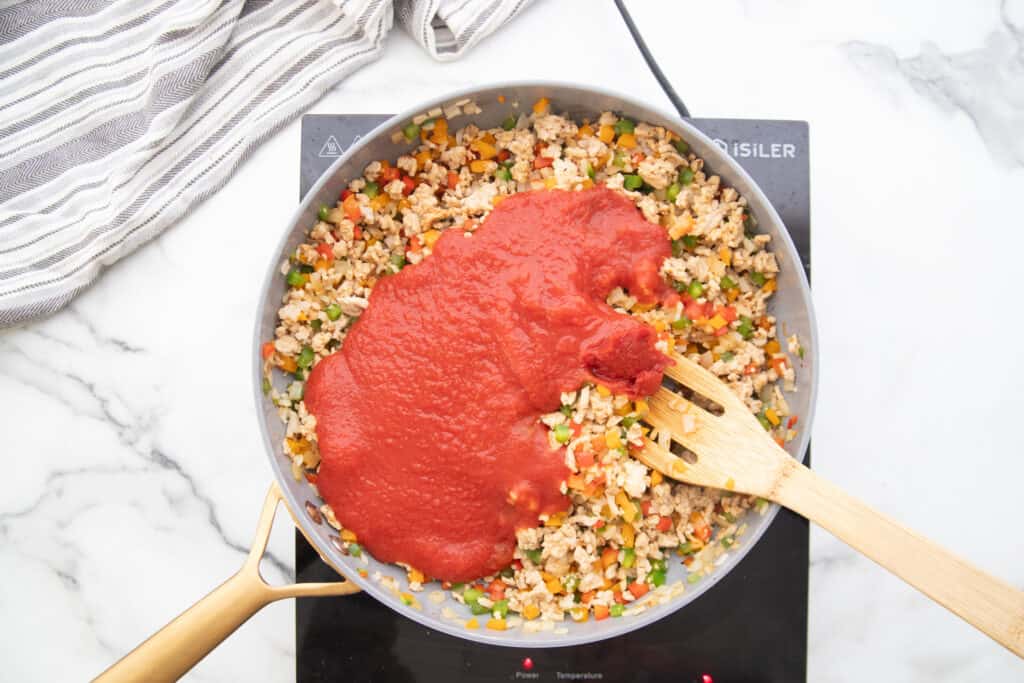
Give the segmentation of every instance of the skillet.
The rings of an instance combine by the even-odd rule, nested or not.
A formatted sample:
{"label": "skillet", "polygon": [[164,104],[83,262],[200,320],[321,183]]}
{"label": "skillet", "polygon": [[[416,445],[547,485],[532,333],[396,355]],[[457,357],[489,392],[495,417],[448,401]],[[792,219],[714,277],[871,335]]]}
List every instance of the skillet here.
{"label": "skillet", "polygon": [[[642,627],[681,609],[711,588],[741,561],[766,530],[779,510],[773,503],[763,515],[753,511],[746,515],[747,533],[708,577],[667,602],[630,617],[578,623],[568,620],[554,630],[529,633],[517,628],[504,631],[471,630],[441,614],[445,606],[461,614],[466,609],[450,599],[438,605],[425,597],[440,586],[428,584],[413,607],[374,578],[381,576],[392,577],[400,587],[408,583],[404,569],[378,562],[364,553],[360,559],[340,553],[336,532],[317,511],[322,502],[304,480],[295,481],[290,461],[280,450],[285,430],[274,405],[262,393],[261,343],[274,337],[278,309],[287,286],[278,267],[305,239],[321,204],[335,205],[339,191],[373,160],[398,158],[412,146],[396,133],[416,115],[468,99],[482,107],[481,113],[460,116],[451,122],[454,129],[473,123],[482,128],[496,127],[510,115],[518,115],[541,97],[550,98],[552,111],[569,115],[573,120],[594,119],[607,109],[637,121],[663,126],[679,134],[705,162],[705,169],[746,197],[759,233],[767,233],[779,263],[778,288],[768,309],[778,319],[785,336],[798,333],[806,352],[796,369],[796,391],[785,396],[794,414],[799,414],[802,428],[786,450],[795,458],[803,461],[809,440],[817,386],[817,335],[809,286],[794,245],[778,215],[749,175],[717,144],[686,121],[651,106],[604,89],[551,82],[517,82],[459,91],[428,101],[385,122],[350,147],[315,184],[292,217],[266,269],[257,311],[252,349],[252,375],[257,417],[274,480],[266,500],[253,549],[242,570],[101,675],[98,680],[172,680],[183,674],[261,607],[283,597],[345,595],[362,589],[388,607],[434,630],[484,644],[519,647],[564,647],[611,638]],[[258,566],[278,503],[282,501],[299,529],[324,560],[345,580],[337,583],[269,587],[259,575]],[[683,578],[683,566],[671,562],[667,584]],[[283,375],[274,377],[275,386],[282,389],[287,383]]]}

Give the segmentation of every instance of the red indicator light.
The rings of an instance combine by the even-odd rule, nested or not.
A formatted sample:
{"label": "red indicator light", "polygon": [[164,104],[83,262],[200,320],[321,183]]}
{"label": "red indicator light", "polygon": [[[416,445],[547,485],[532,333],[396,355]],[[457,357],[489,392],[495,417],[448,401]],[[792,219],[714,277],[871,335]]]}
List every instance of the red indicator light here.
{"label": "red indicator light", "polygon": [[701,677],[701,683],[713,683],[713,679],[711,675],[707,674],[703,674]]}
{"label": "red indicator light", "polygon": [[522,668],[526,671],[532,670],[534,665],[533,660],[529,657],[523,659]]}

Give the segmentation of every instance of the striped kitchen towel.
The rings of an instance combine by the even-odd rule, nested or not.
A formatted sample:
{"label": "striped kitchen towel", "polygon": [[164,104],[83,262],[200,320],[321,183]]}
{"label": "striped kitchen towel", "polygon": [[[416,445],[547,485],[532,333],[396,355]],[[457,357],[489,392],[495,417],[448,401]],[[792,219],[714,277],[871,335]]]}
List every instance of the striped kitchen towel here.
{"label": "striped kitchen towel", "polygon": [[339,80],[378,56],[394,18],[438,60],[454,59],[520,12],[531,0],[33,0],[12,4],[0,3],[0,327],[57,311],[109,266],[165,229],[218,188],[257,145],[311,105]]}

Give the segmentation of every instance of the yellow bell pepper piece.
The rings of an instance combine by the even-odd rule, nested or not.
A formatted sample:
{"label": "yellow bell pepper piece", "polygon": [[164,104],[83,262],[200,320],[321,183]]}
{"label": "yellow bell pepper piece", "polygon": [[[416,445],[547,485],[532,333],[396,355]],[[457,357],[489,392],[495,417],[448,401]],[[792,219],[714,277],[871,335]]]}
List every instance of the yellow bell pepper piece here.
{"label": "yellow bell pepper piece", "polygon": [[578,134],[580,138],[586,137],[590,137],[594,136],[594,129],[589,124],[585,124],[579,128]]}
{"label": "yellow bell pepper piece", "polygon": [[478,153],[481,159],[485,160],[489,160],[497,156],[498,150],[491,144],[483,140],[476,140],[470,144],[470,148]]}
{"label": "yellow bell pepper piece", "polygon": [[765,343],[764,347],[764,351],[769,354],[775,354],[780,352],[781,348],[780,344],[777,340],[773,339]]}
{"label": "yellow bell pepper piece", "polygon": [[554,176],[550,176],[544,179],[544,185],[546,189],[554,189],[557,185],[557,180]]}
{"label": "yellow bell pepper piece", "polygon": [[[629,498],[624,491],[620,491],[616,495],[615,499],[622,511],[624,520],[628,523],[631,523],[637,519],[639,514],[638,508]],[[626,531],[624,527],[623,533],[625,538]]]}
{"label": "yellow bell pepper piece", "polygon": [[630,133],[624,133],[618,137],[618,146],[627,149],[633,149],[638,145],[634,134]]}
{"label": "yellow bell pepper piece", "polygon": [[606,431],[605,436],[605,440],[606,444],[609,449],[619,449],[623,446],[620,433],[618,428],[613,428]]}
{"label": "yellow bell pepper piece", "polygon": [[503,619],[496,619],[492,618],[486,622],[486,626],[488,629],[502,631],[506,630],[506,621]]}
{"label": "yellow bell pepper piece", "polygon": [[603,385],[596,385],[596,390],[599,395],[606,398],[612,396],[612,393],[610,389]]}
{"label": "yellow bell pepper piece", "polygon": [[482,174],[488,171],[490,165],[488,161],[481,159],[471,161],[469,165],[471,172],[479,174]]}
{"label": "yellow bell pepper piece", "polygon": [[532,109],[535,114],[542,114],[547,112],[549,108],[550,104],[550,100],[546,97],[542,97],[533,104]]}
{"label": "yellow bell pepper piece", "polygon": [[440,231],[435,229],[431,229],[424,232],[421,236],[422,241],[425,247],[432,249],[441,235]]}
{"label": "yellow bell pepper piece", "polygon": [[423,573],[418,570],[414,569],[409,569],[407,576],[409,583],[422,583],[425,581],[425,577]]}
{"label": "yellow bell pepper piece", "polygon": [[607,144],[612,142],[614,138],[615,134],[614,128],[610,125],[602,125],[598,132],[598,138],[603,142]]}
{"label": "yellow bell pepper piece", "polygon": [[649,412],[649,405],[645,399],[639,399],[634,402],[635,412],[640,416],[638,417],[643,418],[647,416]]}
{"label": "yellow bell pepper piece", "polygon": [[522,611],[522,615],[525,619],[530,620],[537,618],[540,614],[540,610],[538,606],[534,604],[531,604],[524,607]]}
{"label": "yellow bell pepper piece", "polygon": [[354,542],[358,541],[357,536],[354,532],[346,529],[341,531],[340,536],[343,541],[350,542]]}
{"label": "yellow bell pepper piece", "polygon": [[657,486],[663,482],[663,476],[658,470],[652,471],[650,476],[651,480],[651,486]]}
{"label": "yellow bell pepper piece", "polygon": [[471,630],[479,628],[479,624],[477,619],[473,618],[466,622],[465,627]]}
{"label": "yellow bell pepper piece", "polygon": [[728,247],[722,246],[719,251],[719,257],[723,263],[727,266],[731,264],[732,252]]}
{"label": "yellow bell pepper piece", "polygon": [[417,162],[417,170],[421,171],[425,168],[426,164],[431,158],[430,152],[427,150],[422,150],[414,156]]}
{"label": "yellow bell pepper piece", "polygon": [[769,294],[775,291],[777,287],[777,282],[775,278],[770,279],[762,286],[761,291],[767,294]]}
{"label": "yellow bell pepper piece", "polygon": [[774,426],[778,426],[781,421],[775,410],[772,408],[767,408],[765,411],[765,416],[770,423]]}
{"label": "yellow bell pepper piece", "polygon": [[448,141],[448,121],[442,117],[435,120],[433,128],[431,132],[431,141],[439,145]]}
{"label": "yellow bell pepper piece", "polygon": [[623,545],[627,548],[633,548],[635,544],[635,528],[630,524],[625,524],[622,528]]}
{"label": "yellow bell pepper piece", "polygon": [[545,526],[550,527],[556,527],[560,526],[564,523],[567,513],[563,511],[551,515],[545,523]]}

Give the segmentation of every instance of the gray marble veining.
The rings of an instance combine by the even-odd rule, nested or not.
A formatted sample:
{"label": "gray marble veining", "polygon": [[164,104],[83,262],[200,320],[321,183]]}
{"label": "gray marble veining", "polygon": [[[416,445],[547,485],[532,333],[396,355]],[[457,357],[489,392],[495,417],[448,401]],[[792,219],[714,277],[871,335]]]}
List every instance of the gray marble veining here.
{"label": "gray marble veining", "polygon": [[[754,3],[678,3],[679,21],[666,21],[661,3],[631,1],[629,10],[679,93],[698,114],[808,119],[811,133],[814,291],[822,340],[822,381],[814,435],[816,468],[841,486],[1011,582],[1024,586],[1021,546],[1002,522],[1021,516],[1014,484],[1024,476],[1017,426],[1024,411],[1024,362],[1012,343],[1024,333],[1024,322],[1005,306],[1017,290],[1024,235],[1011,207],[1024,192],[1021,63],[1024,2]],[[182,223],[110,270],[67,311],[0,336],[0,607],[2,679],[20,681],[82,680],[99,671],[239,568],[270,478],[257,432],[249,382],[250,337],[257,285],[295,204],[298,127],[267,141],[231,182]],[[808,680],[817,683],[893,682],[980,683],[1024,680],[1024,663],[820,530],[812,529]],[[317,113],[395,111],[444,90],[500,79],[552,78],[601,85],[668,106],[610,3],[543,2],[459,61],[439,68],[398,35],[387,56],[327,95]],[[282,601],[259,613],[189,675],[196,681],[287,681],[295,674],[293,604]],[[291,532],[284,517],[276,525],[267,578],[288,576]],[[898,167],[900,182],[890,182],[851,141],[851,131],[886,143],[885,167]],[[579,59],[552,59],[550,53],[521,46],[560,43]],[[978,470],[1000,472],[984,479],[956,466],[967,453]],[[959,145],[958,168],[946,168],[945,149]],[[957,399],[978,394],[1000,397],[989,404]],[[895,293],[923,292],[909,303]]]}
{"label": "gray marble veining", "polygon": [[944,53],[933,43],[925,41],[918,54],[902,58],[889,46],[860,41],[849,41],[843,45],[843,51],[869,74],[899,75],[917,92],[946,112],[960,112],[969,117],[993,157],[1006,166],[1024,166],[1024,15],[1014,18],[1015,10],[1022,15],[1023,2],[1011,7],[1009,0],[1004,0],[1000,8],[997,29],[990,33],[984,43],[975,49],[958,53]]}

